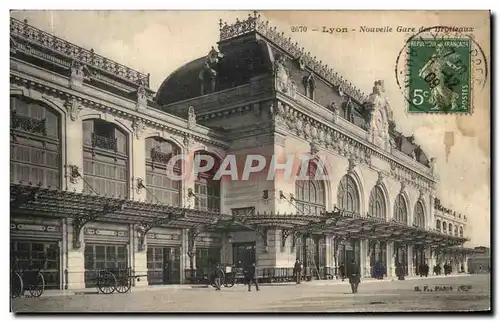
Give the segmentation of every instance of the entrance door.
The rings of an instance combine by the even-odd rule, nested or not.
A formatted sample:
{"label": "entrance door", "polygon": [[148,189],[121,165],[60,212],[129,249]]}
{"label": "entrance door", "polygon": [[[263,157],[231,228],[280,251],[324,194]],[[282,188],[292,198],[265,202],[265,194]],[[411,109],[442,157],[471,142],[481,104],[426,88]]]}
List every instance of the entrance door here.
{"label": "entrance door", "polygon": [[420,245],[416,245],[413,250],[414,254],[413,255],[413,262],[415,269],[416,275],[420,275],[422,267],[425,263],[425,252],[424,247]]}
{"label": "entrance door", "polygon": [[360,245],[359,240],[348,240],[344,242],[344,244],[341,249],[339,259],[339,267],[343,266],[345,270],[350,263],[354,260],[354,261],[359,268],[360,262]]}
{"label": "entrance door", "polygon": [[180,283],[180,249],[177,247],[148,247],[147,254],[148,280],[148,285],[163,284],[176,284]]}
{"label": "entrance door", "polygon": [[255,250],[256,244],[254,241],[249,243],[233,243],[233,264],[238,268],[245,268],[249,266],[256,261],[256,255]]}
{"label": "entrance door", "polygon": [[12,240],[10,244],[11,246],[11,260],[17,259],[17,264],[20,269],[29,268],[30,266],[41,269],[41,271],[44,277],[47,289],[60,289],[60,267],[59,246],[57,242],[36,241],[16,240]]}
{"label": "entrance door", "polygon": [[126,245],[116,245],[94,244],[85,244],[84,256],[85,260],[84,264],[85,270],[85,283],[86,287],[95,287],[96,283],[96,272],[101,269],[126,269],[128,266],[128,250]]}
{"label": "entrance door", "polygon": [[374,242],[370,244],[370,258],[371,276],[376,278],[375,273],[376,272],[375,267],[382,271],[385,276],[386,274],[387,250],[387,246],[386,242]]}
{"label": "entrance door", "polygon": [[408,263],[407,248],[408,246],[403,244],[397,243],[395,243],[396,252],[395,265],[399,265],[398,264],[402,265],[404,269],[405,275],[408,275]]}

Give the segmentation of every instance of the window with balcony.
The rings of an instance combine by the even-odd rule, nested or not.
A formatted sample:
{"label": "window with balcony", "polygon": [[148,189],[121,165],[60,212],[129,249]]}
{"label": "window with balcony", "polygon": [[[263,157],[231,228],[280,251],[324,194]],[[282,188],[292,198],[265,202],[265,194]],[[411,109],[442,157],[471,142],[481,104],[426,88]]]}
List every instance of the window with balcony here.
{"label": "window with balcony", "polygon": [[171,161],[172,156],[180,154],[181,150],[175,144],[158,137],[146,138],[145,156],[146,154],[146,180],[147,194],[146,199],[151,202],[160,202],[165,204],[178,206],[181,205],[181,193],[182,181],[174,178],[169,174],[181,175],[182,164],[178,161],[174,165]]}
{"label": "window with balcony", "polygon": [[[195,181],[195,208],[201,210],[216,211],[216,212],[220,211],[220,197],[221,193],[220,188],[220,180],[213,180],[214,176],[219,168],[219,163],[217,157],[213,155],[210,156],[215,159],[215,164],[213,168],[203,173],[199,173]],[[200,167],[204,167],[206,160],[201,160]],[[207,152],[197,152],[202,154]]]}
{"label": "window with balcony", "polygon": [[11,120],[10,143],[10,182],[17,183],[21,181],[26,184],[30,183],[35,184],[42,183],[43,186],[55,188],[60,188],[61,182],[61,131],[60,126],[61,122],[60,115],[43,102],[37,101],[21,96],[10,96],[10,116]]}
{"label": "window with balcony", "polygon": [[100,120],[87,120],[83,122],[83,157],[84,161],[83,174],[85,180],[84,187],[84,192],[95,193],[101,195],[119,197],[128,197],[129,164],[128,145],[128,138],[125,132],[119,128],[114,124]]}

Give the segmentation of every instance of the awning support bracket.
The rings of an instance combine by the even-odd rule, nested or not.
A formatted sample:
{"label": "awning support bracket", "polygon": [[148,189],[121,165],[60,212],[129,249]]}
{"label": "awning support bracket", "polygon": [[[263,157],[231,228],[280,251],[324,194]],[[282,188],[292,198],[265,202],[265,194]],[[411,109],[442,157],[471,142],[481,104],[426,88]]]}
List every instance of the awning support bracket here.
{"label": "awning support bracket", "polygon": [[170,213],[166,216],[159,217],[152,221],[142,222],[139,226],[137,230],[139,239],[138,244],[139,250],[142,251],[146,249],[146,237],[150,230],[155,227],[159,225],[167,223],[175,220],[181,217],[186,217],[186,211],[185,209],[180,213]]}
{"label": "awning support bracket", "polygon": [[106,203],[101,210],[95,210],[87,213],[74,219],[73,224],[73,249],[81,249],[81,232],[84,226],[90,221],[92,221],[99,217],[101,217],[119,210],[123,210],[123,208],[126,202],[126,199],[117,201],[111,202]]}

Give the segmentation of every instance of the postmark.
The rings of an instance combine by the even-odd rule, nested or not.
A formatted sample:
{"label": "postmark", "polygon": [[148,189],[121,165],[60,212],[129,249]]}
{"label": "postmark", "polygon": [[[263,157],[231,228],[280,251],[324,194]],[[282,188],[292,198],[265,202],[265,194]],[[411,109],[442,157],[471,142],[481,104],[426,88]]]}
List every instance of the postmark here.
{"label": "postmark", "polygon": [[471,114],[473,110],[474,98],[486,85],[488,74],[488,69],[486,57],[482,49],[472,35],[464,33],[459,28],[437,26],[422,29],[416,34],[409,37],[397,58],[395,71],[398,85],[404,95],[407,102],[407,112],[411,114],[427,113],[438,114]]}

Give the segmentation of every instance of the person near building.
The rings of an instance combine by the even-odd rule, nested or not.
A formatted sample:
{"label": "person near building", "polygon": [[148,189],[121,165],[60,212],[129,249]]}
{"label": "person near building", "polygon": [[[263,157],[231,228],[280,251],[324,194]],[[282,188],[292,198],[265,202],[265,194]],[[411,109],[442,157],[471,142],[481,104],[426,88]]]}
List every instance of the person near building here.
{"label": "person near building", "polygon": [[247,283],[248,283],[248,290],[250,293],[252,284],[254,284],[256,288],[256,291],[259,291],[258,279],[256,265],[257,264],[253,263],[246,269],[246,274],[245,278]]}
{"label": "person near building", "polygon": [[349,279],[349,282],[351,286],[352,293],[356,293],[358,292],[358,288],[360,281],[360,271],[359,267],[355,262],[353,259],[350,264],[347,267],[347,275]]}
{"label": "person near building", "polygon": [[218,264],[216,264],[214,270],[212,274],[214,283],[216,290],[220,291],[221,290],[222,280],[224,277],[224,273],[220,265]]}
{"label": "person near building", "polygon": [[398,280],[405,280],[405,275],[404,268],[402,264],[398,262],[396,265],[396,273],[395,271],[397,278],[398,276]]}
{"label": "person near building", "polygon": [[341,275],[342,282],[344,281],[346,276],[345,271],[345,267],[342,263],[339,267],[340,277]]}
{"label": "person near building", "polygon": [[301,261],[299,260],[301,259],[297,259],[294,266],[294,274],[296,278],[296,284],[301,284],[301,278],[303,266]]}
{"label": "person near building", "polygon": [[428,262],[424,263],[423,268],[423,272],[425,277],[428,277],[429,272],[429,268],[430,269],[428,264],[426,263]]}

